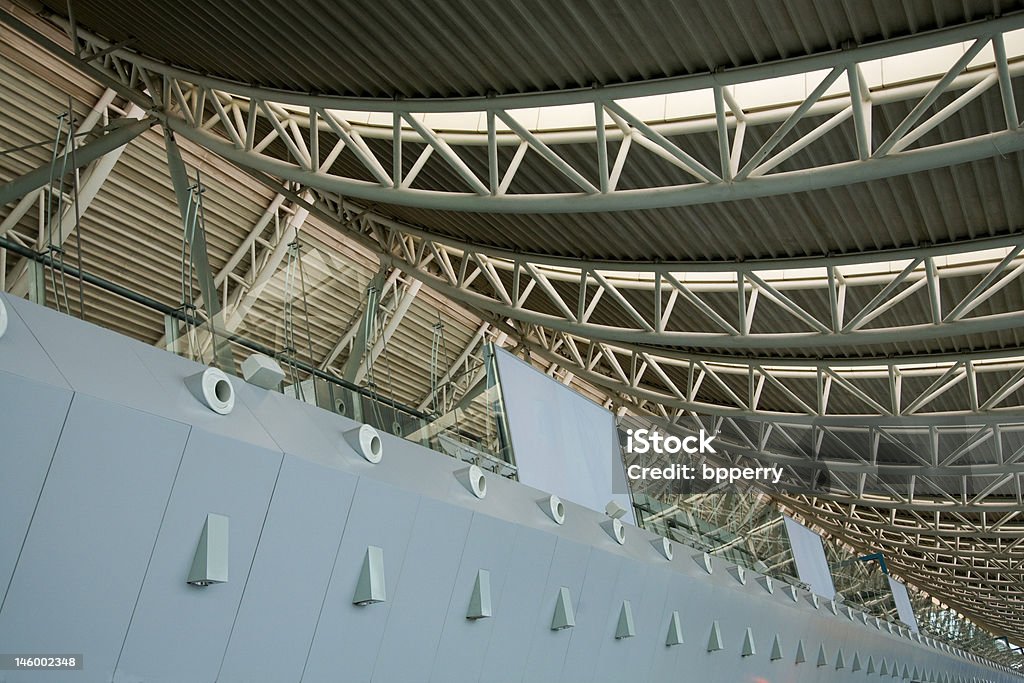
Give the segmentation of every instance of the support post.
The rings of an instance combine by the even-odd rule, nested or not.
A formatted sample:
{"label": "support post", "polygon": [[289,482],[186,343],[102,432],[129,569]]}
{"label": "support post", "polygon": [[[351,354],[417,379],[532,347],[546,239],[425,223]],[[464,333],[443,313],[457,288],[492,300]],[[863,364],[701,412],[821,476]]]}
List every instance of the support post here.
{"label": "support post", "polygon": [[189,244],[191,258],[195,267],[203,300],[202,305],[206,311],[213,343],[215,365],[228,373],[234,373],[234,363],[231,351],[224,338],[218,335],[216,328],[221,322],[219,298],[209,263],[205,233],[202,225],[196,220],[192,230],[193,216],[189,214],[194,210],[187,171],[172,132],[165,127],[164,134],[168,164],[176,198],[181,212],[184,235]]}

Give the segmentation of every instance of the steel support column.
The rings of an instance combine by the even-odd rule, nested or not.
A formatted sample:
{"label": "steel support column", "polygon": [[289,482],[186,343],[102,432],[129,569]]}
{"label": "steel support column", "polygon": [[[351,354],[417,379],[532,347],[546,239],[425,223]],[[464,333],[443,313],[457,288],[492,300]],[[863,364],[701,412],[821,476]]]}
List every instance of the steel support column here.
{"label": "steel support column", "polygon": [[182,219],[184,239],[188,240],[192,263],[194,267],[203,299],[202,305],[206,312],[214,347],[214,361],[221,369],[234,373],[234,363],[231,350],[222,334],[218,334],[218,327],[221,323],[220,304],[214,279],[209,263],[205,231],[197,213],[198,203],[192,201],[191,182],[172,132],[165,127],[164,136],[169,170]]}

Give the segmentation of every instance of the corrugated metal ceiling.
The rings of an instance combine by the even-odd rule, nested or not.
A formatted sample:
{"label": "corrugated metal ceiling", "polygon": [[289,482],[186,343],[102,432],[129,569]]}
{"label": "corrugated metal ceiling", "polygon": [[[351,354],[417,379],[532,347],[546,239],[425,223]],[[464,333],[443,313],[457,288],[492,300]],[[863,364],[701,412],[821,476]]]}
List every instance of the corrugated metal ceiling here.
{"label": "corrugated metal ceiling", "polygon": [[[150,2],[144,0],[73,0],[77,22],[114,41],[133,39],[130,49],[185,68],[246,83],[307,92],[380,97],[444,97],[544,91],[661,78],[800,56],[926,31],[1019,8],[1012,0],[865,0],[857,3],[804,0],[698,0],[662,3],[657,0],[516,0],[406,2],[402,0],[351,0],[342,4],[318,0],[284,3],[265,0]],[[49,0],[45,4],[55,13],[67,14],[67,3]]]}

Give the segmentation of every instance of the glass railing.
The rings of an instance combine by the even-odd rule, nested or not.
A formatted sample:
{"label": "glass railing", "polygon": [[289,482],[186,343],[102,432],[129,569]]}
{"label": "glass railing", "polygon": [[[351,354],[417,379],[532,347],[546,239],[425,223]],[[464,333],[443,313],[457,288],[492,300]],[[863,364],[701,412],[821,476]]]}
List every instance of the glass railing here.
{"label": "glass railing", "polygon": [[891,621],[897,621],[896,603],[888,580],[887,569],[880,557],[862,555],[834,542],[824,542],[826,556],[838,599],[872,616]]}
{"label": "glass railing", "polygon": [[674,495],[668,502],[663,495],[656,498],[641,492],[634,492],[633,499],[639,525],[657,534],[744,567],[798,586],[802,585],[796,575],[791,549],[785,536],[782,515],[770,501],[758,500],[743,494],[724,493],[716,494]]}
{"label": "glass railing", "polygon": [[[245,326],[245,333],[212,325],[193,307],[174,307],[102,277],[80,272],[76,266],[0,237],[0,248],[25,257],[37,287],[30,288],[30,300],[72,315],[79,315],[77,293],[81,279],[85,301],[93,305],[98,294],[113,295],[114,306],[127,313],[132,325],[126,329],[103,319],[102,312],[91,311],[89,321],[141,339],[159,338],[158,347],[206,365],[212,365],[239,377],[242,361],[256,352],[276,359],[287,376],[279,391],[295,398],[367,424],[380,430],[424,445],[439,452],[509,478],[516,478],[514,459],[502,426],[503,416],[492,361],[488,366],[481,387],[440,414],[407,406],[379,386],[356,385],[302,360],[304,337],[286,333],[280,338],[287,348],[274,348],[254,338],[257,326]],[[73,295],[69,297],[54,296],[65,289]]]}
{"label": "glass railing", "polygon": [[[219,344],[227,344],[232,366],[220,368],[232,374],[240,374],[240,362],[254,351],[270,356],[280,364],[287,376],[279,391],[296,399],[370,425],[381,431],[413,441],[438,452],[507,478],[516,478],[516,468],[509,440],[504,429],[504,414],[492,355],[485,352],[480,362],[484,373],[479,383],[441,413],[427,412],[410,407],[381,392],[380,387],[357,385],[311,366],[286,353],[267,348],[236,333],[216,332]],[[163,345],[166,350],[205,364],[213,364],[223,353],[215,354],[208,324],[181,326],[179,316],[169,315],[164,328],[170,330],[178,325],[178,333],[165,335],[170,341]]]}

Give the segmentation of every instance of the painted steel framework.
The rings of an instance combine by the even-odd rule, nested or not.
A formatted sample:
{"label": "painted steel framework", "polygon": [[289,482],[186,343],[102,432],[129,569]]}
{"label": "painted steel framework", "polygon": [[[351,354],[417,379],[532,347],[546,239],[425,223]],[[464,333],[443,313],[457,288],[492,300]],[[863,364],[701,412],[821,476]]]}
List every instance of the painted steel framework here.
{"label": "painted steel framework", "polygon": [[[845,257],[752,262],[629,264],[525,256],[434,236],[417,228],[367,212],[360,213],[360,227],[405,270],[441,293],[492,313],[591,339],[631,343],[726,349],[785,349],[883,344],[1019,328],[1024,317],[1020,312],[977,314],[981,305],[1024,273],[1024,239],[1016,237]],[[765,331],[757,312],[767,306],[788,318],[781,323],[786,331]],[[941,291],[948,280],[980,277],[955,300]],[[892,320],[907,320],[904,309],[924,303],[931,317],[916,324],[894,324]],[[320,195],[340,219],[355,214],[357,207],[338,198]],[[416,269],[417,258],[424,253],[436,255],[437,271]],[[817,291],[827,297],[827,308],[820,314],[810,312],[818,305]],[[847,299],[867,291],[861,306],[847,305]]]}
{"label": "painted steel framework", "polygon": [[[641,400],[708,415],[759,421],[786,420],[794,424],[939,426],[973,421],[988,425],[1019,417],[1022,402],[1018,391],[1024,383],[1024,359],[1019,349],[917,357],[850,359],[772,359],[750,361],[706,354],[686,354],[650,348],[622,346],[554,332],[539,326],[528,326],[526,343],[542,358],[595,385]],[[967,403],[935,407],[941,397],[957,387],[966,391]],[[764,406],[766,394],[770,393],[772,406]]]}
{"label": "painted steel framework", "polygon": [[[267,213],[218,276],[229,322],[238,326],[280,264],[287,233],[312,211],[379,255],[392,283],[403,273],[481,312],[484,324],[454,365],[465,365],[489,333],[508,334],[564,382],[580,379],[605,392],[611,406],[631,406],[679,429],[709,428],[718,434],[726,461],[783,464],[795,478],[818,468],[832,473],[832,489],[787,495],[787,504],[862,547],[883,550],[907,576],[934,586],[991,623],[1024,628],[1003,588],[1020,578],[1023,443],[1021,421],[1024,350],[855,359],[820,352],[916,339],[926,341],[1008,330],[1024,323],[1020,311],[994,311],[985,304],[1024,273],[1024,243],[1018,237],[871,254],[792,261],[652,264],[589,262],[507,252],[446,239],[366,209],[350,199],[461,211],[516,212],[586,212],[674,206],[795,192],[913,172],[1024,150],[1012,84],[1024,63],[1007,57],[1004,35],[1024,26],[1024,13],[1015,14],[862,48],[705,75],[585,90],[461,100],[361,100],[272,91],[222,81],[160,64],[68,25],[75,53],[57,54],[147,111],[143,122],[107,134],[107,146],[94,147],[96,159],[155,122],[249,170],[284,182]],[[971,43],[947,71],[915,83],[869,87],[862,66],[873,59],[962,42]],[[653,123],[636,114],[635,98],[704,89],[714,93],[715,116]],[[928,134],[988,90],[997,88],[1002,109],[1000,125],[981,135],[940,143]],[[752,111],[738,103],[731,86],[795,74],[819,79],[803,100]],[[626,190],[618,185],[634,143],[678,169],[677,182]],[[579,130],[539,131],[522,124],[515,111],[529,107],[556,108],[572,104],[591,109],[593,123]],[[576,189],[542,195],[514,193],[513,184],[527,154],[541,157]],[[803,150],[848,120],[856,132],[848,161],[793,167]],[[892,102],[911,102],[910,113],[877,145],[870,129],[874,110]],[[586,176],[557,151],[561,145],[590,146],[597,161],[597,176]],[[456,183],[444,189],[425,189],[416,183],[421,170],[438,159]],[[444,130],[444,113],[477,111],[487,131]],[[686,143],[694,133],[713,134],[718,153],[714,163],[701,163]],[[291,218],[285,231],[265,232],[286,200]],[[381,126],[355,122],[352,111],[386,113]],[[355,328],[341,334],[326,368],[352,343]],[[754,127],[768,131],[757,150],[743,147]],[[360,173],[339,176],[336,163],[345,153]],[[33,32],[9,13],[0,18],[29,36]],[[24,178],[6,189],[13,199],[31,183]],[[398,300],[388,327],[397,327],[405,313]],[[411,148],[419,151],[411,167],[401,159]],[[248,253],[250,273],[233,273]],[[418,287],[407,283],[401,297],[415,297]],[[829,92],[841,78],[848,84],[843,93]],[[926,319],[914,319],[913,309],[927,310]],[[607,143],[621,141],[613,159]]]}
{"label": "painted steel framework", "polygon": [[[80,58],[138,93],[166,115],[165,122],[175,131],[233,161],[312,188],[370,201],[440,209],[494,212],[579,212],[653,208],[776,195],[875,179],[964,162],[1024,149],[1012,84],[1024,64],[1007,58],[1004,34],[1024,27],[1024,12],[883,43],[804,58],[696,76],[565,92],[448,100],[389,100],[327,97],[249,87],[178,69],[146,58],[77,28],[72,38]],[[861,66],[879,58],[969,41],[970,45],[946,72],[916,83],[869,88]],[[1004,125],[988,133],[951,142],[929,143],[927,134],[993,86],[999,89]],[[715,102],[715,116],[656,124],[631,111],[639,97],[711,89]],[[803,100],[746,112],[732,93],[732,86],[800,73],[817,81],[821,71],[827,73]],[[855,123],[856,139],[848,160],[781,171],[778,167],[849,118]],[[676,182],[626,189],[617,186],[633,143],[648,150],[679,170]],[[515,117],[525,107],[553,108],[572,105],[593,107],[592,123],[580,130],[538,132]],[[576,191],[529,194],[508,191],[528,152],[546,160]],[[879,145],[872,142],[872,107],[896,101],[914,102],[911,111]],[[433,155],[440,159],[459,186],[437,190],[415,186],[416,177]],[[592,146],[598,166],[597,177],[586,177],[556,150],[565,144]],[[686,145],[685,135],[708,130],[716,136],[719,154],[714,163],[702,163]],[[443,114],[474,112],[487,121],[486,132],[444,130]],[[357,175],[335,172],[334,163],[346,148],[361,168]],[[772,130],[758,150],[744,149],[748,129],[765,126]],[[364,112],[390,117],[389,125],[360,124],[353,118]],[[403,152],[412,142],[422,151],[407,171],[402,164]],[[802,120],[828,117],[800,136],[790,135]],[[931,117],[924,115],[944,94],[961,93]],[[384,158],[366,141],[374,138],[390,145],[390,159]],[[515,147],[511,162],[500,165],[498,147]],[[990,46],[992,63],[967,68]],[[830,95],[828,90],[842,78],[848,83],[844,94]],[[471,149],[487,148],[482,168]],[[608,141],[622,140],[614,159],[609,153]],[[283,155],[270,145],[276,141],[286,149]],[[440,125],[430,124],[430,115],[442,118]]]}

